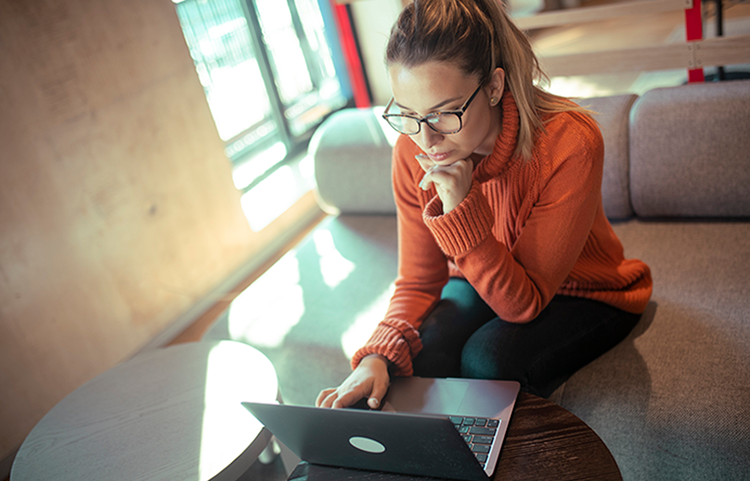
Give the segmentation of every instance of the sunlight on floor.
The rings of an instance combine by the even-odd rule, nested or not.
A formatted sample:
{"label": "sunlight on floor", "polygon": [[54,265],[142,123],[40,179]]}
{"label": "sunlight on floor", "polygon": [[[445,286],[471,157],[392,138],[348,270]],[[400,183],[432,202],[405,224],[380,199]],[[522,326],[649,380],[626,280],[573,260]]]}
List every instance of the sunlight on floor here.
{"label": "sunlight on floor", "polygon": [[[308,154],[303,157],[299,156],[282,166],[244,194],[241,198],[241,206],[252,230],[258,232],[267,226],[299,200],[315,186],[313,158]],[[235,169],[235,176],[241,175]],[[274,158],[275,153],[268,156]],[[269,165],[276,165],[269,162]]]}
{"label": "sunlight on floor", "polygon": [[277,142],[267,149],[260,152],[233,168],[233,181],[236,188],[240,190],[244,189],[271,168],[285,158],[287,154],[287,150],[283,143]]}
{"label": "sunlight on floor", "polygon": [[342,349],[347,358],[351,359],[357,350],[365,344],[385,314],[387,310],[390,300],[395,290],[395,284],[392,283],[387,290],[380,294],[373,302],[357,315],[354,321],[341,337],[341,343]]}
{"label": "sunlight on floor", "polygon": [[278,381],[273,367],[268,359],[254,348],[238,343],[221,343],[211,350],[207,362],[204,408],[201,433],[199,479],[204,480],[211,479],[233,462],[237,455],[245,450],[255,439],[262,429],[262,424],[239,404],[244,401],[273,402],[278,396]]}
{"label": "sunlight on floor", "polygon": [[337,249],[334,243],[333,237],[330,231],[326,229],[316,230],[313,236],[313,241],[317,252],[320,257],[319,261],[321,274],[326,285],[333,289],[348,277],[355,268],[355,264],[343,257]]}
{"label": "sunlight on floor", "polygon": [[289,188],[295,181],[291,166],[286,165],[281,167],[263,181],[243,195],[241,199],[241,206],[253,231],[259,232],[294,204],[299,197]]}
{"label": "sunlight on floor", "polygon": [[298,324],[305,312],[303,289],[299,284],[300,278],[298,260],[292,255],[286,255],[264,274],[264,282],[253,283],[234,300],[230,306],[228,314],[228,326],[230,338],[260,347],[278,347],[294,326]]}

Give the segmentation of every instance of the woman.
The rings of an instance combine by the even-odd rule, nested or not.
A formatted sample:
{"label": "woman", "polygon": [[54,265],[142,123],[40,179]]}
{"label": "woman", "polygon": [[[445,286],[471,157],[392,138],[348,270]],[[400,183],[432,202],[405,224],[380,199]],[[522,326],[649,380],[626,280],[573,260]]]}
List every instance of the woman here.
{"label": "woman", "polygon": [[393,96],[383,117],[401,134],[393,151],[393,180],[399,226],[399,274],[388,311],[367,344],[353,356],[353,373],[337,388],[322,390],[315,404],[322,407],[346,407],[366,397],[371,408],[376,408],[387,390],[391,376],[464,377],[518,380],[523,390],[546,397],[571,374],[624,339],[638,321],[650,298],[652,283],[648,267],[640,261],[624,259],[622,247],[603,212],[601,194],[603,143],[599,130],[587,111],[566,99],[546,93],[534,84],[542,75],[527,37],[512,24],[497,0],[418,0],[404,9],[392,30],[385,55]]}

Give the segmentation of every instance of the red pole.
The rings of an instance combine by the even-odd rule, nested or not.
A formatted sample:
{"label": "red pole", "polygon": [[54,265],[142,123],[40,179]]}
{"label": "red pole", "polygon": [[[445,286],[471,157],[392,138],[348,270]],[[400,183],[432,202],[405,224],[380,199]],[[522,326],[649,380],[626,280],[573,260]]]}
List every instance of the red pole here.
{"label": "red pole", "polygon": [[339,29],[339,37],[346,63],[356,107],[361,108],[371,107],[371,102],[367,89],[363,70],[361,60],[358,53],[351,24],[351,20],[345,5],[336,3],[332,0],[330,1],[334,11]]}
{"label": "red pole", "polygon": [[[686,39],[688,42],[702,39],[703,35],[702,25],[701,4],[701,0],[693,0],[693,7],[685,10]],[[705,80],[703,68],[688,69],[688,79],[689,83],[704,82]]]}

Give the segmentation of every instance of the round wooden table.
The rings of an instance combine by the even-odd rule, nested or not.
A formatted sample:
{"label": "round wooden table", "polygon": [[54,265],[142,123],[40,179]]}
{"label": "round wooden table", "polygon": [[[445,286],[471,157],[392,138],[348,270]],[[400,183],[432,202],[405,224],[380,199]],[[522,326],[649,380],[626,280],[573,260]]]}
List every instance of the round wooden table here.
{"label": "round wooden table", "polygon": [[[583,480],[622,481],[619,469],[607,447],[595,432],[576,416],[551,401],[522,392],[519,396],[511,419],[493,480],[544,480],[549,479],[558,481]],[[288,481],[427,481],[433,478],[406,476],[383,473],[372,473],[340,468],[332,468],[301,463],[291,475]]]}
{"label": "round wooden table", "polygon": [[222,341],[182,344],[143,353],[93,379],[62,400],[37,424],[22,444],[12,468],[10,481],[47,480],[235,480],[247,470],[269,443],[271,435],[240,403],[244,401],[273,402],[279,396],[275,370],[269,360],[257,350],[243,343]]}

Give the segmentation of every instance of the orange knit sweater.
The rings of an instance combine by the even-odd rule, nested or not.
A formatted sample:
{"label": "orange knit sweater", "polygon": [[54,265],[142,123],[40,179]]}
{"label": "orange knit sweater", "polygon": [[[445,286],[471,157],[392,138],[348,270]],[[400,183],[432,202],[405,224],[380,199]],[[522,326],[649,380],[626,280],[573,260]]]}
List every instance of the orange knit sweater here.
{"label": "orange knit sweater", "polygon": [[507,91],[503,97],[502,129],[491,154],[476,165],[470,192],[461,204],[444,216],[435,188],[423,192],[418,186],[424,174],[414,156],[423,152],[406,135],[399,138],[393,151],[393,183],[398,215],[399,251],[399,269],[396,288],[385,317],[366,345],[355,354],[351,364],[356,367],[364,356],[374,353],[382,354],[395,365],[394,375],[412,375],[412,360],[422,348],[417,329],[440,299],[442,289],[451,275],[465,278],[502,320],[520,323],[531,321],[545,308],[555,294],[583,297],[600,301],[632,313],[643,313],[651,295],[652,283],[649,267],[639,260],[625,260],[622,247],[603,211],[601,193],[603,162],[603,141],[597,124],[585,115],[571,112],[555,114],[546,119],[545,130],[536,141],[532,159],[525,161],[512,155],[516,146],[519,118],[513,96]]}

